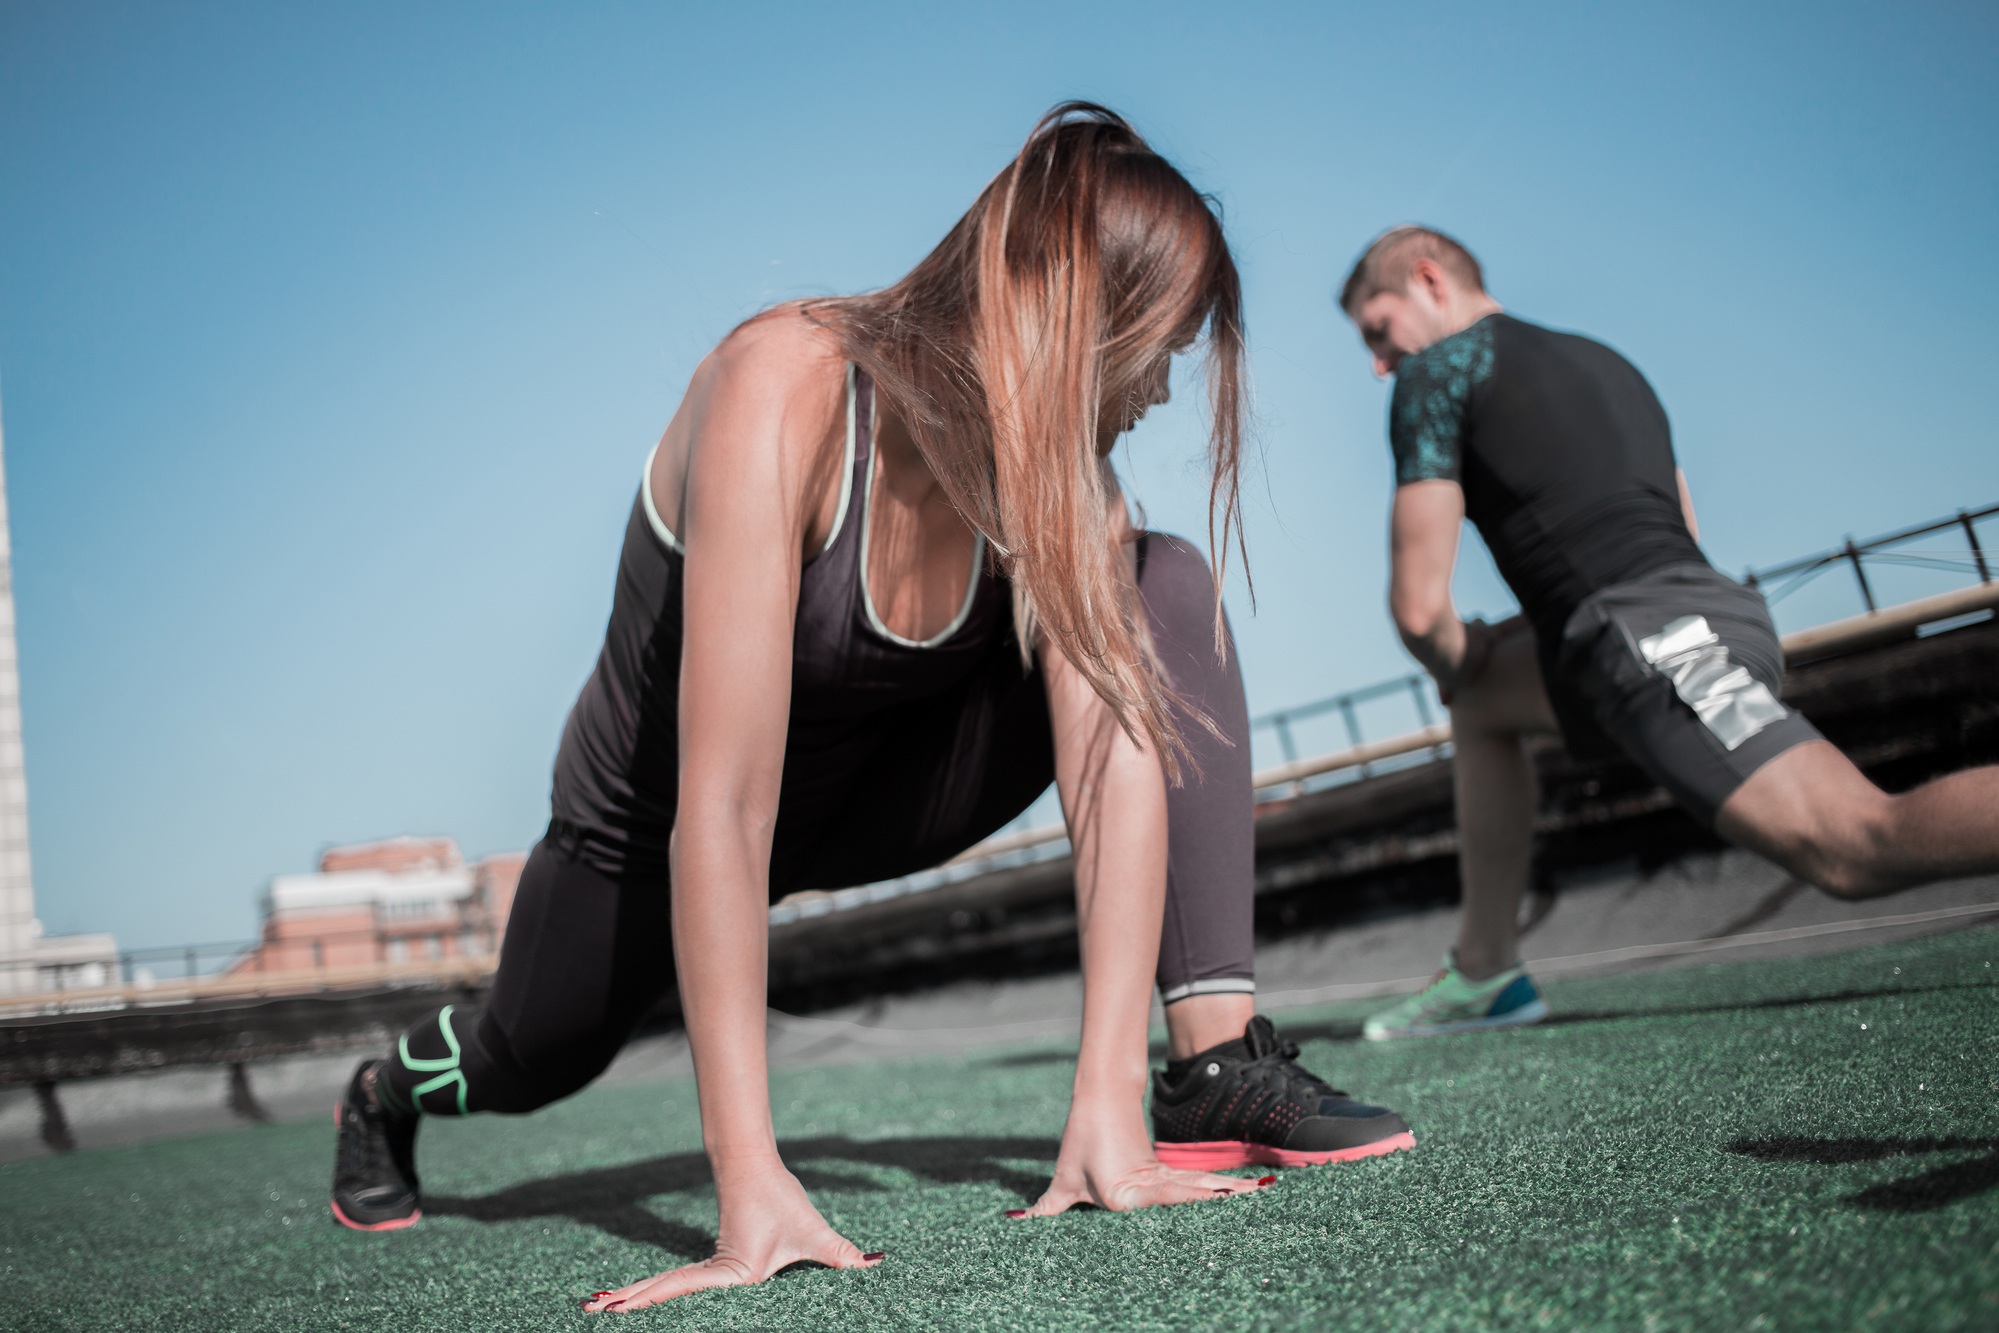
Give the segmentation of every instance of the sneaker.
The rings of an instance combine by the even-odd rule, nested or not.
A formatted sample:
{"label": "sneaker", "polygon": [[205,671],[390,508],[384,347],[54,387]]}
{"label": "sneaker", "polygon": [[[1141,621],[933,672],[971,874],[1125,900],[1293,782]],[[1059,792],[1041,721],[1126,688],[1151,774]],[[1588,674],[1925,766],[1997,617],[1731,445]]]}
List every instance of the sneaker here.
{"label": "sneaker", "polygon": [[1453,952],[1446,953],[1441,971],[1425,989],[1364,1021],[1364,1037],[1377,1041],[1531,1024],[1546,1018],[1550,1010],[1520,963],[1486,980],[1474,983],[1456,968]]}
{"label": "sneaker", "polygon": [[361,1231],[386,1231],[413,1225],[421,1217],[419,1185],[413,1161],[413,1146],[419,1120],[416,1116],[396,1117],[373,1103],[364,1090],[364,1075],[381,1061],[362,1061],[336,1106],[337,1150],[331,1202],[332,1213],[342,1225]]}
{"label": "sneaker", "polygon": [[1253,1016],[1242,1038],[1168,1065],[1167,1071],[1153,1075],[1152,1117],[1157,1158],[1171,1168],[1214,1171],[1243,1166],[1303,1166],[1349,1161],[1414,1147],[1415,1140],[1403,1119],[1389,1110],[1356,1102],[1295,1064],[1298,1046],[1278,1040],[1268,1018]]}

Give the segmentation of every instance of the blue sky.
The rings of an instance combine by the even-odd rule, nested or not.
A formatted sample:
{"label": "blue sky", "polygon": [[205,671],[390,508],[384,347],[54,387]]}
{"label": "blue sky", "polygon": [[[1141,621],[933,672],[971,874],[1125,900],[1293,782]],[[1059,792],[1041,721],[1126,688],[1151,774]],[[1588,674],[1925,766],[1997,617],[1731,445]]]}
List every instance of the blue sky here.
{"label": "blue sky", "polygon": [[[0,9],[0,355],[38,903],[50,930],[114,929],[129,946],[248,935],[263,880],[309,866],[323,844],[405,832],[454,834],[471,854],[527,846],[540,830],[558,728],[599,647],[617,544],[640,464],[701,353],[736,321],[775,299],[889,283],[937,241],[1048,104],[1077,95],[1114,105],[1223,204],[1246,284],[1260,425],[1247,509],[1259,608],[1231,601],[1254,710],[1300,702],[1409,669],[1383,614],[1386,386],[1374,382],[1330,295],[1364,241],[1389,223],[1421,219],[1461,235],[1515,313],[1610,341],[1646,370],[1670,410],[1713,560],[1734,572],[1999,498],[1991,400],[1999,291],[1999,21],[1990,5],[1101,5],[10,5]],[[1199,419],[1181,400],[1132,437],[1123,466],[1157,526],[1200,532]],[[1467,610],[1504,611],[1507,596],[1475,553],[1459,586]],[[1784,616],[1847,614],[1847,591],[1828,580]]]}

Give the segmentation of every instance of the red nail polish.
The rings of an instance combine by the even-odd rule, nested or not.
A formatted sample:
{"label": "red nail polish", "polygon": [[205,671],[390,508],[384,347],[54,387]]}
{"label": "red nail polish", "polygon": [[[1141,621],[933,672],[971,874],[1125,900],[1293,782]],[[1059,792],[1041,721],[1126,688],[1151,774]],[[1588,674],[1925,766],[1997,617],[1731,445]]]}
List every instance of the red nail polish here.
{"label": "red nail polish", "polygon": [[1259,1179],[1256,1183],[1259,1188],[1266,1187],[1274,1183],[1279,1179],[1276,1175],[1270,1175]]}
{"label": "red nail polish", "polygon": [[614,1294],[610,1291],[600,1291],[594,1294],[590,1299],[595,1300]]}
{"label": "red nail polish", "polygon": [[866,1253],[861,1256],[864,1262],[873,1262],[886,1258],[886,1252],[874,1252]]}
{"label": "red nail polish", "polygon": [[1027,1211],[1023,1209],[1010,1209],[1005,1211],[1004,1216],[1010,1219],[1020,1220],[1027,1217]]}

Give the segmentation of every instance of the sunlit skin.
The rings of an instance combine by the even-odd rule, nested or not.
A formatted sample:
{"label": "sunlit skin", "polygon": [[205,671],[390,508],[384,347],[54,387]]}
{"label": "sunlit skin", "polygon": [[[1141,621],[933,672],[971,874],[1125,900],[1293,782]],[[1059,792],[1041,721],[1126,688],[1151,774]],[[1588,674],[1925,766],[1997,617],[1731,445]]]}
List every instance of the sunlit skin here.
{"label": "sunlit skin", "polygon": [[[1518,904],[1527,882],[1537,793],[1526,738],[1558,729],[1535,655],[1533,634],[1519,617],[1490,628],[1485,649],[1475,654],[1450,592],[1465,512],[1463,489],[1453,480],[1425,480],[1397,487],[1392,501],[1390,610],[1403,643],[1436,679],[1451,711],[1464,911],[1454,956],[1461,971],[1474,981],[1496,975],[1518,960]],[[1999,768],[1976,769],[1945,777],[1904,795],[1890,796],[1873,785],[1835,746],[1818,740],[1794,747],[1759,769],[1723,803],[1715,823],[1722,836],[1837,896],[1864,899],[1937,879],[1999,868]],[[1469,290],[1432,259],[1420,259],[1403,290],[1374,293],[1350,313],[1379,378],[1395,374],[1403,359],[1503,308],[1483,291]],[[1685,473],[1677,479],[1684,518],[1696,541],[1699,532]]]}
{"label": "sunlit skin", "polygon": [[[587,1310],[635,1309],[702,1288],[758,1282],[801,1259],[849,1269],[878,1263],[828,1226],[780,1158],[769,1109],[765,1039],[768,873],[788,717],[792,635],[803,556],[822,547],[836,515],[844,446],[844,361],[834,337],[792,309],[741,328],[704,360],[662,441],[648,484],[685,544],[680,799],[672,843],[673,947],[697,1078],[704,1144],[714,1171],[721,1215],[715,1257],[637,1282],[586,1303]],[[1125,734],[1083,678],[1044,641],[1037,647],[1053,725],[1058,793],[1072,833],[1084,996],[1081,1049],[1054,1179],[1028,1215],[1049,1216],[1081,1202],[1115,1210],[1210,1199],[1255,1188],[1247,1179],[1165,1169],[1156,1160],[1142,1110],[1148,1064],[1146,1033],[1163,908],[1167,852],[1165,782],[1158,758]],[[868,577],[878,612],[892,632],[918,640],[937,634],[957,612],[969,574],[975,534],[946,500],[891,402],[881,402]],[[1209,996],[1168,1008],[1174,1047],[1195,1050],[1240,1036],[1253,1002],[1246,996]],[[1099,423],[1099,454],[1167,393],[1164,360]],[[1129,551],[1133,535],[1121,499],[1108,517]]]}
{"label": "sunlit skin", "polygon": [[1354,322],[1372,358],[1375,376],[1384,378],[1395,373],[1402,360],[1504,308],[1484,291],[1466,291],[1434,260],[1422,259],[1413,264],[1409,282],[1404,290],[1379,292],[1365,300],[1353,314]]}

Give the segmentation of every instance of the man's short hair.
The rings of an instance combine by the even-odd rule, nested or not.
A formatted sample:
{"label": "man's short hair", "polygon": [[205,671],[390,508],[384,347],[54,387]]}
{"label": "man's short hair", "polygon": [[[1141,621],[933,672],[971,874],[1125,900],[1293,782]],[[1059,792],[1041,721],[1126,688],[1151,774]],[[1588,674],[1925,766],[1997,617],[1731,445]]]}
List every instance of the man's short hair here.
{"label": "man's short hair", "polygon": [[1425,258],[1436,262],[1453,280],[1481,293],[1485,290],[1481,265],[1466,247],[1448,235],[1427,227],[1408,225],[1392,228],[1373,241],[1355,264],[1340,292],[1340,306],[1351,318],[1367,300],[1384,291],[1401,291],[1407,286],[1415,263]]}

